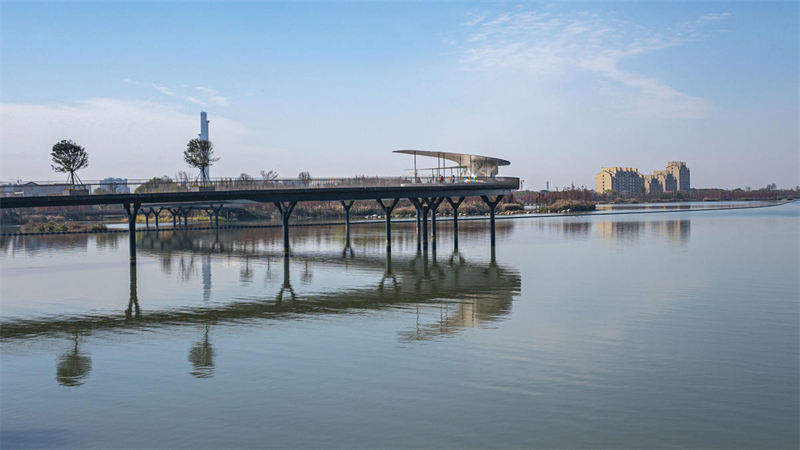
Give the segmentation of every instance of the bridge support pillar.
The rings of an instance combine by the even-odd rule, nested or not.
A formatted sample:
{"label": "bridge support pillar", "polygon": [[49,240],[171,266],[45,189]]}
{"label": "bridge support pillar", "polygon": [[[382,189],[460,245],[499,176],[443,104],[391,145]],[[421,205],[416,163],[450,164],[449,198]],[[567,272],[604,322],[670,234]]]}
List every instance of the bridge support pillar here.
{"label": "bridge support pillar", "polygon": [[191,207],[187,207],[183,212],[184,228],[188,229],[188,215],[192,209]]}
{"label": "bridge support pillar", "polygon": [[124,203],[123,206],[128,217],[129,243],[129,255],[131,264],[135,264],[136,260],[136,229],[135,231],[136,220],[140,207],[140,203]]}
{"label": "bridge support pillar", "polygon": [[461,196],[457,202],[453,201],[449,196],[446,200],[451,206],[453,210],[453,224],[454,246],[454,250],[458,250],[458,209],[462,203],[465,198]]}
{"label": "bridge support pillar", "polygon": [[399,200],[397,197],[391,204],[384,204],[382,199],[376,199],[385,214],[386,243],[386,249],[387,253],[391,251],[391,216],[392,212],[398,204]]}
{"label": "bridge support pillar", "polygon": [[496,243],[495,210],[497,204],[501,201],[504,196],[503,195],[499,195],[494,198],[496,199],[491,202],[487,196],[481,196],[482,199],[490,209],[490,224],[491,242],[491,246],[494,247]]}
{"label": "bridge support pillar", "polygon": [[153,208],[148,209],[150,210],[146,210],[143,208],[142,207],[141,212],[145,217],[146,223],[146,230],[150,231],[149,230],[149,217],[151,213],[152,215],[153,209]]}
{"label": "bridge support pillar", "polygon": [[283,243],[283,252],[285,256],[288,256],[290,251],[289,240],[289,219],[297,203],[296,200],[292,202],[274,202],[274,204],[278,209],[281,215],[282,219]]}
{"label": "bridge support pillar", "polygon": [[156,229],[158,232],[159,226],[159,217],[164,208],[162,207],[161,207],[156,211],[152,208],[150,209],[154,212],[155,224]]}
{"label": "bridge support pillar", "polygon": [[219,228],[219,216],[221,211],[224,206],[224,204],[220,204],[219,207],[214,209],[215,223],[215,228]]}
{"label": "bridge support pillar", "polygon": [[415,208],[416,214],[416,226],[417,248],[417,252],[421,251],[421,244],[422,246],[421,239],[422,234],[421,227],[421,214],[422,216],[421,206],[417,199],[409,199],[409,200]]}
{"label": "bridge support pillar", "polygon": [[177,228],[176,219],[179,215],[179,209],[177,209],[177,208],[173,210],[172,208],[167,208],[170,213],[171,213],[172,217],[173,230]]}
{"label": "bridge support pillar", "polygon": [[437,210],[444,198],[431,198],[427,200],[427,201],[430,212],[431,218],[431,245],[434,250],[436,246],[436,237],[437,233],[436,224],[436,218]]}
{"label": "bridge support pillar", "polygon": [[416,208],[421,219],[421,229],[422,247],[426,253],[428,249],[428,216],[429,208],[424,198],[423,199],[413,198],[408,198],[411,202]]}

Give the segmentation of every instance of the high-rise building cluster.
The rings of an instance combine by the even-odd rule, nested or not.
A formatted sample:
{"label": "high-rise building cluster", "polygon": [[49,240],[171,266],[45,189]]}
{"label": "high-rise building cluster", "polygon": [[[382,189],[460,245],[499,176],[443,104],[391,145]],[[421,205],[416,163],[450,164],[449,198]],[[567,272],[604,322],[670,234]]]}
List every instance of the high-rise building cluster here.
{"label": "high-rise building cluster", "polygon": [[655,171],[649,175],[640,174],[637,168],[623,167],[603,167],[596,177],[596,191],[600,193],[613,190],[619,192],[646,193],[674,192],[679,191],[686,192],[690,191],[690,172],[685,162],[675,161],[669,161],[665,170]]}

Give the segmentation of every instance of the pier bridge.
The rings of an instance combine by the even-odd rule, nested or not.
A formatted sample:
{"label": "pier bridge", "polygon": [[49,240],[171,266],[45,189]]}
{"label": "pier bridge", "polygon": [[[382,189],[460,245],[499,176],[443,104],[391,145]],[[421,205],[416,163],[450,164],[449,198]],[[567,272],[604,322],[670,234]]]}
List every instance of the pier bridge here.
{"label": "pier bridge", "polygon": [[[114,187],[99,183],[86,183],[76,186],[54,183],[41,183],[36,185],[50,187],[49,192],[61,192],[61,195],[14,195],[14,186],[5,186],[4,196],[0,198],[0,209],[92,205],[122,205],[128,218],[130,258],[133,263],[136,259],[135,218],[142,213],[149,219],[149,214],[169,210],[174,219],[186,218],[189,210],[205,210],[213,217],[216,225],[225,205],[238,205],[250,203],[273,204],[279,210],[282,222],[284,254],[289,255],[290,217],[299,202],[340,202],[345,212],[346,237],[350,235],[350,209],[355,201],[376,201],[384,213],[386,234],[386,251],[391,252],[391,215],[400,200],[407,199],[416,209],[417,226],[423,249],[436,244],[436,217],[439,206],[446,200],[453,209],[454,247],[458,247],[458,208],[467,197],[480,197],[489,208],[491,245],[495,246],[495,209],[501,199],[520,187],[518,178],[496,176],[498,166],[509,165],[508,161],[493,157],[413,150],[402,150],[397,152],[414,155],[413,176],[393,177],[314,178],[285,180],[225,179],[208,180],[202,185],[176,182],[170,179],[129,181],[126,188],[136,187],[134,193],[118,193]],[[437,168],[416,168],[417,156],[437,157]],[[456,162],[453,166],[447,168],[443,161]]]}

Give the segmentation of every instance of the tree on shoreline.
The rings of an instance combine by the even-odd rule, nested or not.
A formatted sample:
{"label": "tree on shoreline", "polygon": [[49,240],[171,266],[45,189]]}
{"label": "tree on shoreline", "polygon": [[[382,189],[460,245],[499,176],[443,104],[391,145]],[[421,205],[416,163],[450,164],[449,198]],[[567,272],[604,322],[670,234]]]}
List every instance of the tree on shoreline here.
{"label": "tree on shoreline", "polygon": [[219,158],[213,158],[213,145],[211,141],[196,138],[189,141],[187,148],[184,152],[184,161],[191,167],[199,169],[201,173],[201,184],[206,184],[210,181],[206,177],[206,169],[215,162],[219,160]]}
{"label": "tree on shoreline", "polygon": [[69,173],[67,182],[72,187],[76,186],[81,181],[74,172],[83,168],[88,167],[88,154],[84,148],[70,140],[62,140],[53,146],[51,154],[54,164],[51,166],[54,171],[61,173]]}

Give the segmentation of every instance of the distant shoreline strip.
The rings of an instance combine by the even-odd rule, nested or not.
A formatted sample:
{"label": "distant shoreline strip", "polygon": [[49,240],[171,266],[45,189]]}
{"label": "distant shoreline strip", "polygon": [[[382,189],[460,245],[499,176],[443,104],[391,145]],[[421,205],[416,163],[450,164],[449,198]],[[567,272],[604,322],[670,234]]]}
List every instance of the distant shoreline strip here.
{"label": "distant shoreline strip", "polygon": [[[498,220],[536,218],[543,219],[552,218],[619,215],[698,212],[736,210],[775,207],[795,202],[798,200],[790,200],[771,203],[752,205],[707,208],[621,211],[587,212],[566,213],[501,215],[494,217]],[[258,225],[230,225],[221,227],[195,226],[176,228],[169,226],[157,229],[135,229],[136,233],[187,231],[196,231],[265,228],[281,228],[282,224],[262,224]],[[0,237],[52,235],[89,234],[116,233],[128,233],[129,229],[108,229],[93,231],[69,231],[28,233],[24,232],[0,233]],[[345,226],[345,221],[293,223],[292,227]],[[384,224],[384,219],[352,220],[349,225]],[[459,216],[459,221],[489,220],[489,215],[483,216]],[[392,223],[404,223],[415,222],[416,218],[398,218],[392,219]],[[453,216],[444,216],[440,218],[438,216],[436,221],[453,221]]]}

